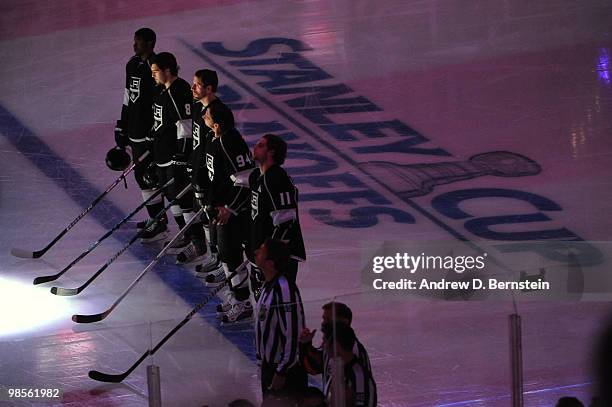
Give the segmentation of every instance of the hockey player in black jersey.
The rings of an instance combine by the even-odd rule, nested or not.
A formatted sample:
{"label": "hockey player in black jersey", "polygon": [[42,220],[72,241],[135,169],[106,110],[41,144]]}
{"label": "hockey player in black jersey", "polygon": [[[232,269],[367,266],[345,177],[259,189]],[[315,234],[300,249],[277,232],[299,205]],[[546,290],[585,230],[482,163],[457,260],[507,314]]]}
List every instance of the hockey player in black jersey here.
{"label": "hockey player in black jersey", "polygon": [[[209,106],[217,104],[223,105],[229,112],[229,127],[234,127],[234,118],[231,112],[216,95],[218,84],[218,77],[215,71],[207,69],[202,69],[195,72],[191,89],[194,102],[192,112],[192,129],[193,149],[190,160],[191,180],[195,190],[196,202],[203,207],[207,206],[207,193],[209,185],[209,180],[206,165],[206,146],[214,137],[214,133],[204,122],[204,115]],[[222,266],[217,254],[215,227],[205,227],[210,248],[210,256],[204,259],[201,264],[196,267],[197,277],[204,278],[210,273],[218,270]]]}
{"label": "hockey player in black jersey", "polygon": [[[150,138],[153,143],[154,159],[158,169],[159,183],[162,185],[172,178],[176,181],[167,189],[167,196],[169,200],[174,199],[179,191],[183,190],[189,183],[189,177],[187,173],[188,160],[192,149],[192,125],[191,118],[192,98],[191,87],[186,81],[178,77],[178,67],[175,57],[170,53],[164,52],[156,55],[152,62],[152,74],[157,84],[163,86],[153,105],[154,120]],[[184,250],[177,254],[177,264],[183,264],[190,263],[203,257],[206,251],[201,222],[196,221],[187,229]],[[188,193],[179,198],[179,205],[173,205],[171,209],[177,224],[181,229],[195,214],[193,206],[194,197],[193,193]],[[163,224],[159,223],[160,228],[166,228]]]}
{"label": "hockey player in black jersey", "polygon": [[[156,33],[149,28],[141,28],[135,32],[133,48],[135,54],[126,65],[126,76],[121,119],[117,121],[115,132],[115,142],[119,148],[131,147],[133,159],[140,157],[147,151],[151,152],[134,170],[135,179],[141,190],[143,201],[155,193],[155,186],[148,183],[145,176],[146,169],[153,162],[152,145],[146,140],[153,123],[153,115],[152,108],[153,100],[158,91],[151,74],[151,59],[154,55],[154,48],[156,40]],[[147,205],[148,218],[152,218],[163,209],[162,197],[160,196]],[[153,226],[150,222],[145,221],[137,223],[139,228]],[[149,240],[164,237],[160,234],[156,235],[149,233]],[[167,223],[165,216],[162,221]]]}
{"label": "hockey player in black jersey", "polygon": [[306,260],[305,249],[298,214],[298,191],[287,172],[281,167],[284,163],[287,153],[287,143],[281,138],[273,134],[265,134],[256,144],[253,149],[254,160],[260,165],[249,175],[248,182],[251,190],[252,250],[256,249],[268,238],[278,239],[288,242],[291,258],[285,273],[287,278],[295,282],[299,262]]}
{"label": "hockey player in black jersey", "polygon": [[[244,260],[244,247],[248,247],[249,229],[249,191],[247,187],[234,185],[234,178],[242,173],[251,171],[254,166],[248,146],[238,131],[234,128],[231,112],[223,103],[211,103],[204,116],[206,126],[212,129],[214,136],[206,146],[206,164],[209,177],[207,191],[206,204],[214,209],[218,214],[213,223],[216,233],[217,245],[225,276],[229,276]],[[232,308],[222,316],[223,323],[231,323],[251,318],[252,314],[252,305],[249,300],[248,273],[241,273],[231,279]],[[208,286],[219,283],[218,274],[212,273],[205,277]]]}

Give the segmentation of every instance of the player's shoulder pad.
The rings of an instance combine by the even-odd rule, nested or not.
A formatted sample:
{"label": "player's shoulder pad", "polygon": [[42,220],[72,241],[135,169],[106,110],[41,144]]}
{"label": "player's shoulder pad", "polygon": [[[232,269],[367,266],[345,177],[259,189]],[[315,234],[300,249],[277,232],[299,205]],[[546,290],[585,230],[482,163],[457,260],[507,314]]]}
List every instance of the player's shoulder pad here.
{"label": "player's shoulder pad", "polygon": [[278,176],[282,176],[287,178],[289,177],[288,174],[284,168],[280,165],[274,165],[267,171],[269,171],[273,174]]}
{"label": "player's shoulder pad", "polygon": [[202,114],[204,107],[204,106],[201,102],[197,100],[193,100],[192,105],[193,118],[195,119],[197,116],[200,120],[201,118]]}
{"label": "player's shoulder pad", "polygon": [[274,165],[266,171],[265,175],[266,177],[266,181],[277,185],[289,185],[293,184],[290,177],[284,168],[279,165]]}
{"label": "player's shoulder pad", "polygon": [[128,61],[126,64],[126,66],[138,65],[140,59],[137,55],[133,55]]}
{"label": "player's shoulder pad", "polygon": [[235,128],[230,128],[232,129],[228,130],[226,134],[224,134],[225,139],[230,143],[231,143],[237,147],[241,147],[239,148],[246,147],[248,150],[248,146],[241,133]]}
{"label": "player's shoulder pad", "polygon": [[187,81],[182,78],[178,77],[174,84],[178,90],[185,91],[183,90],[188,90],[191,95],[191,86]]}
{"label": "player's shoulder pad", "polygon": [[256,182],[259,177],[260,177],[261,173],[260,169],[261,168],[257,167],[250,173],[249,178],[249,183],[252,187]]}

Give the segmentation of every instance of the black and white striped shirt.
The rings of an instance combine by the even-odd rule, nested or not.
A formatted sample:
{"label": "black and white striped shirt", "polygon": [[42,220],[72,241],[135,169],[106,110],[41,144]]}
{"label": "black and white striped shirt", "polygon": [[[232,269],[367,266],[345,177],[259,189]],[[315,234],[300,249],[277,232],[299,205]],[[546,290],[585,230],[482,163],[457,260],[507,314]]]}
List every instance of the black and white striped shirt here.
{"label": "black and white striped shirt", "polygon": [[366,367],[356,355],[349,363],[344,366],[344,373],[345,385],[352,400],[347,400],[352,405],[358,407],[375,407],[377,404],[377,392],[376,385],[372,376],[371,371],[367,366]]}
{"label": "black and white striped shirt", "polygon": [[299,363],[298,346],[298,337],[304,326],[304,312],[300,293],[295,283],[289,281],[282,274],[265,283],[255,309],[255,314],[257,318],[255,325],[255,335],[257,359],[276,366],[276,373],[283,374]]}
{"label": "black and white striped shirt", "polygon": [[[331,370],[332,364],[332,359],[323,345],[323,370],[322,374],[323,390],[324,394],[329,394],[331,385],[332,374]],[[372,374],[372,371],[370,363],[369,356],[363,344],[356,339],[352,351],[355,356],[359,359],[360,363],[369,373],[371,378]]]}

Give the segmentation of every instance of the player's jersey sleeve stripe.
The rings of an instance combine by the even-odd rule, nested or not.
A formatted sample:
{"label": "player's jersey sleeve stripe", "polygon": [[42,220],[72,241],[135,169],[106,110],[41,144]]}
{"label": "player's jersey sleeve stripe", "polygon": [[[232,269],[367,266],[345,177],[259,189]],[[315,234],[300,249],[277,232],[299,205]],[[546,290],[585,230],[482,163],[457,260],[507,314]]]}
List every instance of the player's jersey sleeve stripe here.
{"label": "player's jersey sleeve stripe", "polygon": [[124,90],[123,100],[123,104],[124,106],[128,106],[129,104],[129,91],[126,87]]}
{"label": "player's jersey sleeve stripe", "polygon": [[188,139],[192,138],[193,135],[192,130],[192,120],[190,119],[183,119],[185,120],[180,120],[176,122],[177,130],[177,138],[180,139]]}
{"label": "player's jersey sleeve stripe", "polygon": [[251,169],[244,170],[231,175],[230,178],[234,183],[234,186],[241,187],[249,187],[249,180],[250,174],[256,169],[254,168],[249,168]]}
{"label": "player's jersey sleeve stripe", "polygon": [[270,212],[270,216],[272,217],[273,225],[277,226],[288,221],[293,220],[297,218],[297,214],[296,210],[292,208],[293,209],[287,209],[277,210]]}

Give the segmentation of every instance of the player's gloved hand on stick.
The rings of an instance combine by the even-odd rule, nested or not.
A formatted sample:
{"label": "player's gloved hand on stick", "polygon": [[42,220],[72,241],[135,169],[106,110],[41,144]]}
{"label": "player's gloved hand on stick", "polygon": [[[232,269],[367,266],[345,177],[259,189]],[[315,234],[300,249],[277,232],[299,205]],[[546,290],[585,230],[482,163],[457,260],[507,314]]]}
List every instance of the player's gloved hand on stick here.
{"label": "player's gloved hand on stick", "polygon": [[117,146],[123,149],[125,149],[129,144],[129,139],[127,133],[123,130],[121,121],[118,120],[115,129],[115,142]]}

